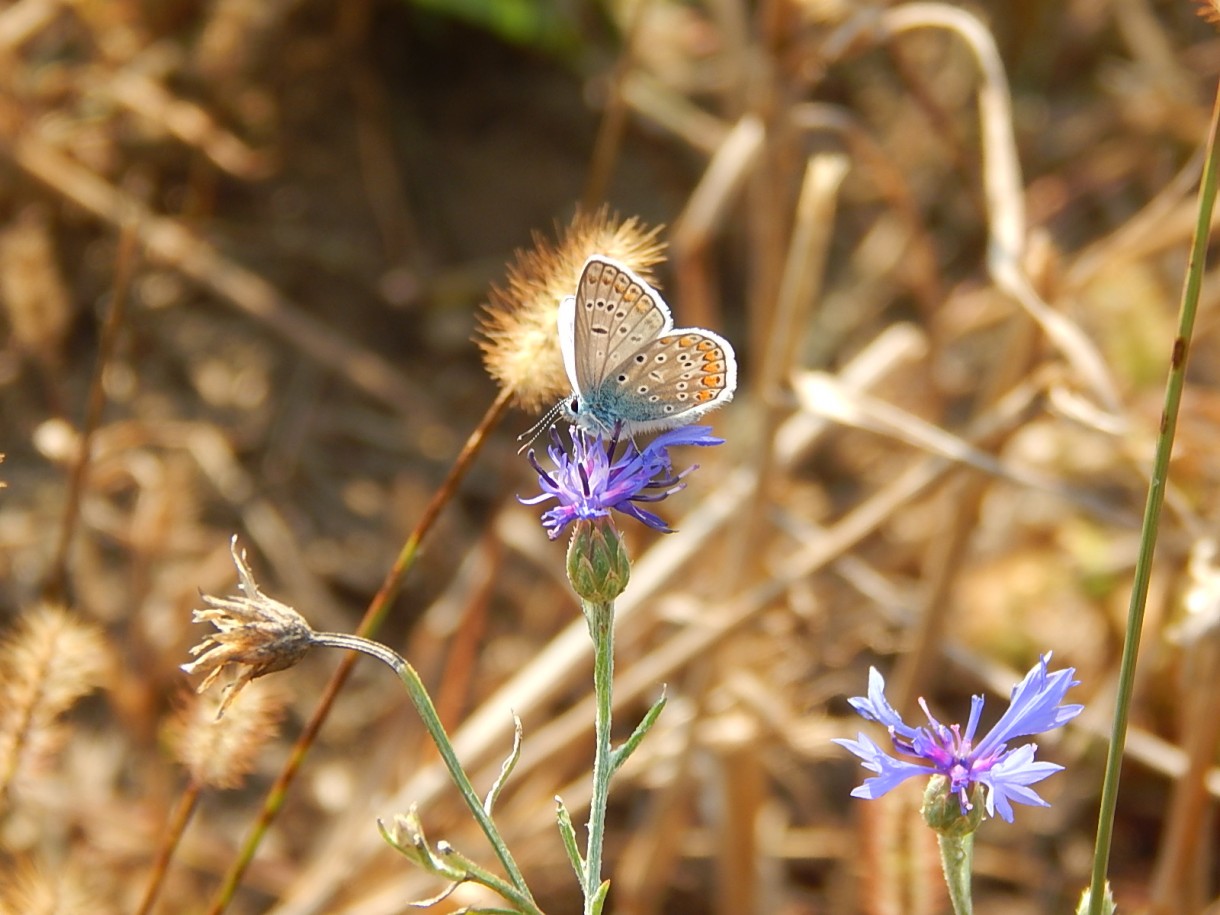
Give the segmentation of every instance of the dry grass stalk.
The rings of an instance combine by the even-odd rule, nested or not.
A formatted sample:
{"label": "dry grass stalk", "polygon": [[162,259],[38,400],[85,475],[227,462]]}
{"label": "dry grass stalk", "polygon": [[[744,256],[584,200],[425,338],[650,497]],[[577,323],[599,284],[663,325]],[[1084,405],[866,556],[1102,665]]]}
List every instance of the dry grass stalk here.
{"label": "dry grass stalk", "polygon": [[220,717],[224,708],[237,694],[232,690],[217,700],[194,697],[182,706],[166,728],[168,741],[180,763],[189,771],[190,778],[170,819],[153,862],[147,887],[137,911],[138,915],[151,912],[162,892],[171,859],[195,812],[203,788],[236,789],[254,768],[260,751],[266,742],[277,735],[286,700],[282,693],[254,689],[245,691],[245,700],[233,704],[227,717]]}
{"label": "dry grass stalk", "polygon": [[421,411],[430,402],[390,361],[353,342],[312,317],[260,275],[238,264],[182,221],[159,215],[139,200],[82,165],[33,131],[25,129],[20,113],[10,106],[0,106],[0,142],[19,167],[66,199],[120,230],[131,224],[149,261],[166,263],[290,341],[291,346],[335,370],[337,376],[395,410],[402,410],[405,403]]}
{"label": "dry grass stalk", "polygon": [[270,176],[275,168],[272,156],[251,148],[240,139],[219,125],[209,111],[196,104],[176,97],[154,79],[136,70],[127,69],[114,74],[103,85],[103,90],[113,96],[116,101],[160,127],[188,146],[199,149],[218,167],[236,177],[252,181],[264,179]]}
{"label": "dry grass stalk", "polygon": [[24,614],[17,628],[0,647],[0,747],[0,798],[40,775],[68,735],[59,719],[75,702],[103,684],[111,659],[99,629],[78,619],[58,606],[43,606]]}
{"label": "dry grass stalk", "polygon": [[1093,410],[1091,414],[1109,421],[1111,429],[1121,429],[1120,405],[1111,372],[1093,343],[1080,328],[1050,307],[1042,298],[1027,276],[1025,264],[1028,231],[1021,173],[1012,118],[1012,102],[1006,72],[993,35],[975,15],[941,3],[910,3],[889,11],[883,18],[883,30],[890,36],[914,29],[941,28],[953,31],[968,45],[979,67],[978,107],[983,155],[983,178],[989,221],[988,267],[995,284],[1021,305],[1063,355],[1105,412]]}
{"label": "dry grass stalk", "polygon": [[857,871],[861,911],[882,915],[901,913],[919,915],[947,911],[947,899],[940,868],[935,835],[920,819],[910,816],[918,801],[918,790],[904,789],[864,807],[860,819],[860,859]]}

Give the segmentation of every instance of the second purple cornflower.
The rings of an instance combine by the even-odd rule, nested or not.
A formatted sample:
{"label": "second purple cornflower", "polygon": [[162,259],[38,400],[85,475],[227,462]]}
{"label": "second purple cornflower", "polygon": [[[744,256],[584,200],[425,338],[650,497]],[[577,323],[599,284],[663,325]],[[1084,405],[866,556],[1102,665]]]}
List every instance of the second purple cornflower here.
{"label": "second purple cornflower", "polygon": [[910,777],[942,775],[947,781],[947,791],[958,798],[963,817],[972,809],[971,795],[977,785],[985,788],[985,807],[989,817],[998,813],[1006,822],[1013,822],[1012,802],[1049,807],[1029,786],[1064,768],[1056,764],[1034,761],[1035,743],[1008,749],[1008,741],[1058,728],[1082,712],[1083,705],[1060,705],[1068,689],[1076,684],[1073,667],[1048,673],[1051,652],[1046,653],[1013,690],[1009,707],[988,733],[976,742],[976,733],[984,703],[982,695],[973,696],[970,716],[964,730],[958,723],[947,727],[934,718],[921,698],[920,704],[928,718],[927,727],[912,727],[906,724],[884,696],[884,678],[870,667],[868,695],[848,700],[861,716],[887,726],[894,750],[911,759],[895,758],[862,733],[857,740],[839,739],[835,741],[863,760],[864,768],[877,773],[851,792],[854,797],[877,799]]}
{"label": "second purple cornflower", "polygon": [[722,444],[724,440],[711,436],[711,428],[706,426],[685,426],[662,433],[640,450],[633,441],[628,441],[616,459],[615,454],[620,444],[617,433],[606,443],[601,435],[593,436],[577,428],[570,429],[571,449],[566,448],[558,432],[551,427],[552,444],[546,449],[555,469],[549,471],[542,468],[531,448],[528,458],[537,475],[542,494],[519,500],[531,506],[554,498],[558,504],[543,513],[542,522],[550,539],[556,539],[567,525],[578,520],[592,520],[609,516],[612,509],[660,531],[672,532],[666,522],[657,515],[641,507],[640,503],[657,502],[685,487],[683,478],[695,469],[696,464],[674,475],[668,448],[678,445],[708,446]]}

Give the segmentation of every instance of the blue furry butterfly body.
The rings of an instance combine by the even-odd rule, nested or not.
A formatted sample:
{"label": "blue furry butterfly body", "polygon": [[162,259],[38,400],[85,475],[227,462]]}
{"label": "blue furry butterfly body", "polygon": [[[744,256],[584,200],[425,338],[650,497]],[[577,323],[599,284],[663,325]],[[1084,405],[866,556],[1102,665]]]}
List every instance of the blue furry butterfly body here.
{"label": "blue furry butterfly body", "polygon": [[559,343],[573,392],[560,406],[567,420],[589,431],[609,433],[619,421],[628,435],[687,424],[706,412],[732,400],[736,384],[736,359],[731,345],[716,333],[698,328],[674,328],[671,312],[657,291],[625,265],[596,254],[585,262],[575,295],[561,301],[558,316]]}

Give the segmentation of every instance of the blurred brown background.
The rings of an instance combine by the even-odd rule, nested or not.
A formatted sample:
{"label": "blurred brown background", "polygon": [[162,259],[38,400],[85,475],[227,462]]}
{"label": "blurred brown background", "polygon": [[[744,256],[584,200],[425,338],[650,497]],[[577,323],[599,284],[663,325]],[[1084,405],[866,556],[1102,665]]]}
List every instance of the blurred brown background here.
{"label": "blurred brown background", "polygon": [[[1192,3],[1133,0],[885,6],[828,0],[601,3],[360,0],[17,0],[0,6],[0,401],[0,619],[11,632],[48,600],[99,628],[102,688],[72,706],[54,747],[25,759],[10,739],[0,826],[0,899],[14,911],[129,912],[137,906],[184,782],[171,720],[194,700],[179,667],[202,634],[189,620],[199,592],[233,593],[229,538],[237,533],[264,588],[325,629],[351,631],[495,391],[473,343],[481,302],[534,232],[553,240],[581,204],[664,225],[671,257],[658,276],[679,323],[712,326],[735,343],[742,369],[736,402],[708,418],[727,441],[662,509],[678,535],[629,531],[637,571],[624,601],[618,660],[623,737],[666,683],[671,705],[613,789],[608,858],[613,912],[945,912],[915,800],[881,806],[847,798],[865,773],[829,740],[864,728],[843,701],[864,691],[870,663],[885,671],[904,711],[922,694],[946,721],[965,719],[971,692],[989,694],[987,725],[1040,652],[1077,669],[1087,713],[1039,751],[1068,769],[1038,787],[1054,806],[983,826],[976,864],[980,912],[1068,912],[1087,882],[1118,653],[1220,53],[1220,37]],[[552,819],[556,792],[582,821],[590,759],[589,664],[561,553],[515,496],[538,491],[514,438],[537,418],[516,410],[503,419],[432,531],[380,636],[419,667],[486,790],[509,746],[512,710],[525,721],[525,754],[496,815],[546,912],[581,910]],[[1214,580],[1205,549],[1216,523],[1217,299],[1206,282],[1155,573],[1111,871],[1124,911],[1216,910]],[[489,862],[390,673],[362,662],[324,727],[230,912],[391,913],[442,889],[383,846],[374,824],[417,801],[429,834]],[[203,912],[339,657],[318,652],[297,669],[256,683],[285,706],[241,789],[204,792],[153,911]],[[86,476],[72,483],[92,389],[98,411]],[[461,890],[436,911],[488,901]]]}

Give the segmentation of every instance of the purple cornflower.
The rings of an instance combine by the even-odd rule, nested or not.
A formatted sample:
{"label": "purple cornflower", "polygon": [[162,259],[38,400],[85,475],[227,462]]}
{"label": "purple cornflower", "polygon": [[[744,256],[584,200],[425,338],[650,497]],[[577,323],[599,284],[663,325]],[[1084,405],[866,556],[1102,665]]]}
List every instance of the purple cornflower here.
{"label": "purple cornflower", "polygon": [[569,431],[572,444],[570,455],[555,428],[551,429],[552,443],[547,450],[555,469],[549,472],[543,469],[531,448],[527,458],[537,473],[542,494],[519,500],[524,504],[536,504],[554,498],[559,504],[543,513],[542,522],[550,539],[556,539],[568,524],[579,519],[588,520],[609,516],[611,508],[662,532],[672,532],[664,520],[637,504],[660,501],[686,486],[681,480],[698,466],[694,465],[674,475],[667,448],[677,445],[716,446],[724,441],[710,435],[711,428],[706,426],[685,426],[662,433],[641,450],[628,440],[619,458],[613,456],[619,444],[617,431],[606,444],[600,434],[595,437],[575,427]]}
{"label": "purple cornflower", "polygon": [[986,788],[985,808],[990,817],[998,813],[1006,822],[1013,822],[1012,802],[1049,807],[1029,786],[1064,768],[1056,764],[1034,761],[1036,744],[1027,744],[1008,750],[1008,740],[1058,728],[1082,712],[1083,705],[1060,705],[1067,690],[1076,684],[1073,668],[1047,673],[1051,652],[1046,653],[1013,690],[1009,707],[990,731],[976,743],[975,736],[984,703],[982,695],[973,696],[970,716],[963,735],[961,725],[944,726],[932,716],[922,698],[920,704],[928,718],[929,726],[913,728],[904,723],[884,695],[884,679],[875,669],[870,668],[868,695],[848,700],[861,716],[887,726],[894,749],[921,762],[893,758],[861,732],[857,740],[837,739],[838,743],[863,760],[862,767],[877,773],[851,792],[852,796],[870,799],[879,798],[907,779],[922,775],[941,775],[948,781],[948,791],[958,797],[963,817],[973,808],[969,798],[976,784]]}

